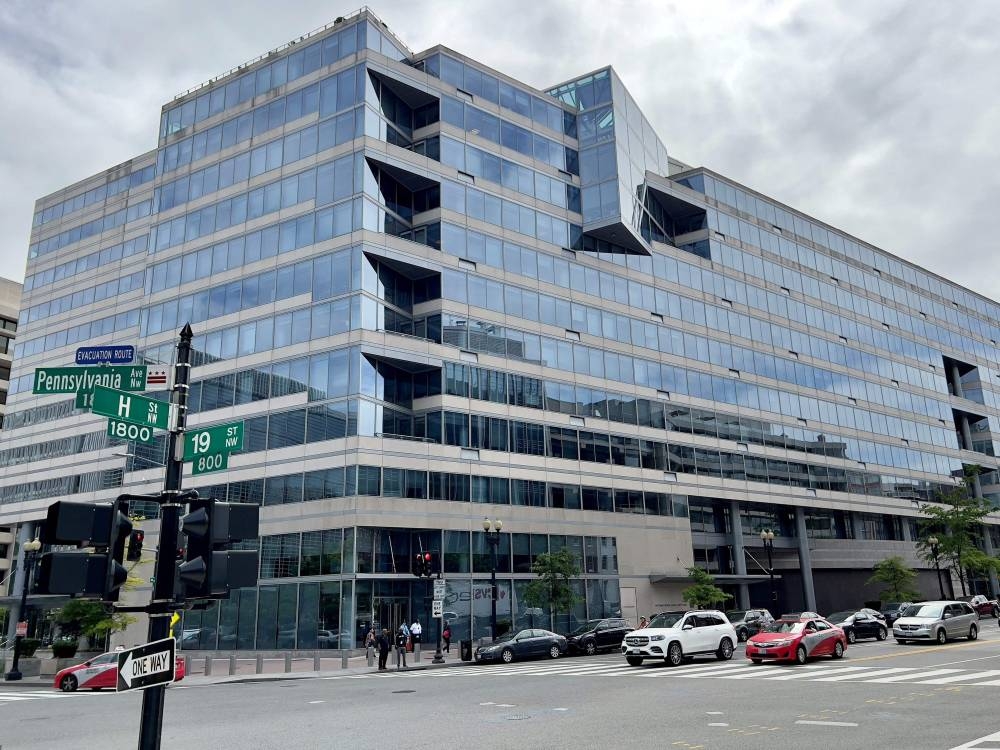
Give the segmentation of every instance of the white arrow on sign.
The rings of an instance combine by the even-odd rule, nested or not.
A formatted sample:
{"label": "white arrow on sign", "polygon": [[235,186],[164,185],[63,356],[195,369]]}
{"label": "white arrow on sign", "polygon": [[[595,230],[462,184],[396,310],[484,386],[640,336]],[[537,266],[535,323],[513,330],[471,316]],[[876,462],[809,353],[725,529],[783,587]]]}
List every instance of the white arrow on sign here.
{"label": "white arrow on sign", "polygon": [[143,656],[135,660],[130,652],[120,671],[121,675],[127,686],[131,689],[132,679],[169,671],[170,655],[169,650]]}

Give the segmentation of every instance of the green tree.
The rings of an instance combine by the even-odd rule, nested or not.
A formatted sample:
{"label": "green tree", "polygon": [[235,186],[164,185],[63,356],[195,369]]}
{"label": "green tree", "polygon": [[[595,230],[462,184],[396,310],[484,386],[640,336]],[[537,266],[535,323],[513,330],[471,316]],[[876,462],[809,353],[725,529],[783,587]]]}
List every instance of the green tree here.
{"label": "green tree", "polygon": [[60,625],[62,636],[73,638],[85,636],[94,643],[105,644],[111,633],[123,630],[130,624],[136,621],[134,617],[121,613],[109,612],[101,602],[84,599],[73,599],[61,608],[54,611],[53,620]]}
{"label": "green tree", "polygon": [[867,584],[878,583],[886,586],[879,594],[884,601],[912,601],[921,598],[920,594],[913,586],[916,579],[916,572],[906,564],[901,556],[892,556],[877,563],[873,568],[873,575],[868,579]]}
{"label": "green tree", "polygon": [[727,593],[715,586],[713,577],[706,571],[696,567],[690,567],[686,570],[694,583],[682,592],[682,597],[692,608],[699,609],[714,607],[733,597]]}
{"label": "green tree", "polygon": [[967,572],[982,573],[1000,567],[1000,560],[986,554],[976,546],[976,539],[981,531],[982,520],[992,509],[986,499],[974,497],[972,490],[974,476],[978,473],[979,466],[968,466],[960,485],[948,492],[939,494],[935,504],[924,504],[919,508],[926,517],[920,524],[920,538],[916,546],[926,561],[933,563],[935,558],[932,546],[927,540],[936,536],[938,557],[943,563],[942,567],[958,576],[963,595],[967,595]]}
{"label": "green tree", "polygon": [[557,552],[539,554],[532,566],[532,571],[537,577],[529,582],[525,590],[524,601],[530,607],[549,608],[553,612],[567,612],[582,599],[574,593],[569,580],[579,574],[579,567],[573,554],[566,548]]}

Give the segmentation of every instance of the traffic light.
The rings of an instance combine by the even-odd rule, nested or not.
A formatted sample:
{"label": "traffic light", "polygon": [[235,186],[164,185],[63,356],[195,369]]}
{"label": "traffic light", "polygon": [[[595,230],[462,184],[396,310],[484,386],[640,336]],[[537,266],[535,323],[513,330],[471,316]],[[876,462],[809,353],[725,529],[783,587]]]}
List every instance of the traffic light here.
{"label": "traffic light", "polygon": [[52,551],[42,555],[35,591],[42,594],[68,594],[117,602],[120,587],[125,583],[128,573],[122,564],[125,552],[125,543],[132,530],[132,523],[126,513],[128,503],[120,498],[113,503],[93,503],[62,501],[50,505],[40,535],[41,542],[50,545],[75,545],[80,548],[94,548],[93,552],[81,551]]}
{"label": "traffic light", "polygon": [[433,576],[434,571],[433,568],[433,557],[432,553],[428,551],[424,553],[423,560],[423,575],[429,577]]}
{"label": "traffic light", "polygon": [[131,561],[136,561],[140,560],[144,541],[144,532],[141,530],[133,530],[129,536],[126,556],[126,560]]}
{"label": "traffic light", "polygon": [[178,576],[183,585],[186,599],[228,598],[230,590],[256,585],[259,565],[259,554],[257,550],[232,550],[227,548],[231,542],[259,538],[259,506],[255,504],[218,502],[210,498],[193,500],[189,504],[189,513],[181,519],[181,532],[187,536],[186,560],[178,567]]}
{"label": "traffic light", "polygon": [[413,573],[418,577],[430,577],[434,575],[435,566],[433,553],[429,552],[416,553]]}
{"label": "traffic light", "polygon": [[416,553],[415,558],[413,570],[413,574],[418,577],[423,577],[424,573],[424,568],[423,553]]}

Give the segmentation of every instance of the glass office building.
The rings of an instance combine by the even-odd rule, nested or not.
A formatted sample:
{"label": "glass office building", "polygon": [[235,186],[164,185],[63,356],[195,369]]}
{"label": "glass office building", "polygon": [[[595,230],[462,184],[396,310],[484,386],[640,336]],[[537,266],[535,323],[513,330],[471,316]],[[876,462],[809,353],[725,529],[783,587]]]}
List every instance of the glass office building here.
{"label": "glass office building", "polygon": [[[156,149],[38,201],[34,219],[8,408],[0,449],[0,524],[38,521],[54,499],[104,499],[157,486],[165,443],[122,443],[70,397],[31,394],[35,368],[72,364],[75,346],[132,342],[149,365],[170,365],[178,330],[189,321],[195,330],[190,427],[245,420],[246,442],[222,473],[186,477],[185,485],[220,499],[262,503],[261,582],[204,611],[185,615],[185,647],[208,649],[308,649],[357,644],[368,626],[430,619],[431,585],[410,572],[417,552],[432,551],[449,588],[443,609],[457,640],[489,633],[492,556],[482,518],[504,521],[496,556],[500,620],[565,630],[581,619],[622,614],[631,619],[680,604],[688,565],[709,568],[741,605],[830,610],[878,597],[864,586],[874,562],[894,553],[925,569],[914,550],[918,505],[954,488],[967,465],[980,467],[973,491],[992,498],[999,490],[992,426],[1000,416],[993,385],[1000,376],[998,305],[716,174],[675,160],[610,67],[540,91],[442,46],[414,54],[367,9],[318,30],[185,93],[164,105]],[[523,598],[536,555],[565,549],[579,562],[572,613],[529,608]],[[773,584],[759,532],[775,532]],[[933,571],[922,570],[921,586],[934,593]],[[999,541],[989,525],[984,550]]]}

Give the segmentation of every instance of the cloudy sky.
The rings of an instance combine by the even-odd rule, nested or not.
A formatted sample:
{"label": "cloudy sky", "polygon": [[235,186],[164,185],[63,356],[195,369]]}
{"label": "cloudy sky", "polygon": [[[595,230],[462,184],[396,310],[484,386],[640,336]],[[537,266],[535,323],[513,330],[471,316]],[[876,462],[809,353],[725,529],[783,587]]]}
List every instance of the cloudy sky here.
{"label": "cloudy sky", "polygon": [[[991,0],[968,0],[962,3],[768,0],[623,2],[619,0],[377,1],[371,8],[416,52],[441,43],[540,88],[612,63],[675,158],[705,166],[995,299],[1000,298],[1000,211],[993,205],[1000,195],[1000,8]],[[0,13],[0,275],[22,280],[34,199],[155,147],[161,105],[178,93],[355,9],[325,0],[142,0],[3,0]]]}

